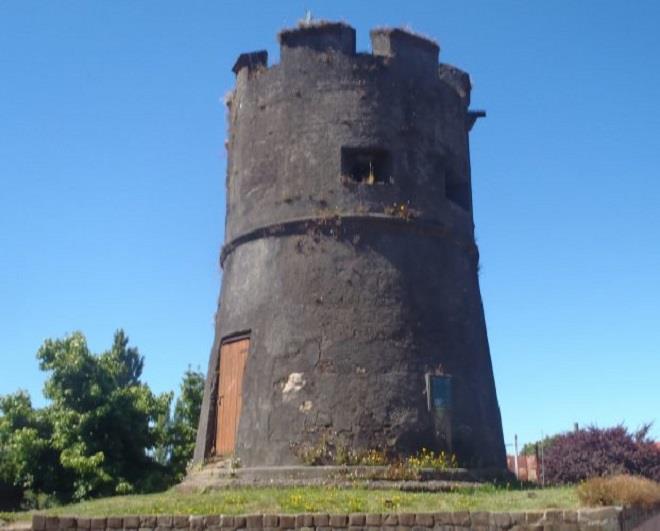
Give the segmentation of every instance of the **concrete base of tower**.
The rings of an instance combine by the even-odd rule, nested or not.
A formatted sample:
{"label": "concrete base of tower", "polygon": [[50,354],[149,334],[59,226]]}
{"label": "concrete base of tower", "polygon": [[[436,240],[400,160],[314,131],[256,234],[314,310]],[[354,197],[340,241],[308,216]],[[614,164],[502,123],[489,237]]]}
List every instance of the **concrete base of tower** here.
{"label": "concrete base of tower", "polygon": [[386,466],[286,466],[260,467],[233,467],[230,461],[216,461],[191,470],[182,483],[177,486],[178,491],[192,492],[201,490],[267,486],[292,487],[318,486],[359,487],[374,489],[393,489],[408,491],[445,492],[459,487],[476,486],[484,483],[500,480],[509,481],[514,478],[506,471],[499,469],[475,469],[455,468],[439,470],[427,468],[403,471],[396,467]]}

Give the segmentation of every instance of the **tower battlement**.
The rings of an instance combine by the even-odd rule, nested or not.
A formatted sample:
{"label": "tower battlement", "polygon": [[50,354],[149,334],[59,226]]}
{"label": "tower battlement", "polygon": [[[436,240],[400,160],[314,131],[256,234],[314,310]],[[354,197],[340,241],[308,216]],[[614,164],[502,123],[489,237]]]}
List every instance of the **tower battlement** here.
{"label": "tower battlement", "polygon": [[437,43],[430,39],[400,28],[378,28],[370,32],[373,55],[388,57],[399,62],[404,62],[408,65],[429,73],[434,73],[438,66],[438,58],[440,49]]}
{"label": "tower battlement", "polygon": [[[301,60],[300,54],[309,52],[321,54],[318,58],[328,64],[327,54],[341,54],[355,59],[357,67],[372,67],[376,64],[404,68],[407,72],[447,81],[450,86],[457,88],[454,77],[447,72],[447,66],[438,63],[440,49],[438,44],[433,40],[403,28],[376,28],[370,31],[372,53],[357,53],[356,48],[356,30],[344,22],[312,22],[283,30],[277,35],[280,46],[280,64],[294,64]],[[245,67],[249,72],[268,68],[266,51],[258,51],[240,54],[232,70],[237,74]],[[467,84],[461,84],[460,91],[469,93],[469,80]],[[451,67],[453,73],[462,73],[455,67]]]}
{"label": "tower battlement", "polygon": [[278,40],[281,46],[280,53],[283,61],[286,60],[289,51],[298,48],[304,48],[321,52],[336,52],[354,56],[356,52],[356,31],[350,25],[340,22],[326,22],[320,21],[306,24],[302,24],[295,28],[284,29],[278,35]]}

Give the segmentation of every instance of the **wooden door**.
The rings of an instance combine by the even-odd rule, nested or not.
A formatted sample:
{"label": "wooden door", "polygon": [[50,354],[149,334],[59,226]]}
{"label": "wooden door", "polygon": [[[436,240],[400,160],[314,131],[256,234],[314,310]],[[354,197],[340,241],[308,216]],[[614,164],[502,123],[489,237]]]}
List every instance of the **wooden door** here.
{"label": "wooden door", "polygon": [[242,401],[242,384],[244,370],[249,348],[249,338],[244,338],[234,341],[222,343],[220,355],[218,396],[215,453],[219,456],[232,454],[235,448],[236,434],[240,416]]}

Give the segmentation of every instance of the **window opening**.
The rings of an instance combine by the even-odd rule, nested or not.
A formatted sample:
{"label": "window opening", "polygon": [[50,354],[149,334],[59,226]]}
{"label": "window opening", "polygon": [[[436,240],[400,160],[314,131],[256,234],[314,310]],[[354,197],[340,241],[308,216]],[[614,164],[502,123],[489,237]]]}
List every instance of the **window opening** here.
{"label": "window opening", "polygon": [[452,182],[449,179],[450,176],[447,174],[445,184],[445,192],[446,198],[465,210],[470,211],[470,188],[468,183]]}
{"label": "window opening", "polygon": [[390,175],[391,171],[389,154],[386,150],[378,148],[358,148],[342,147],[341,152],[341,167],[342,175],[354,182],[362,183],[370,185],[391,183]]}

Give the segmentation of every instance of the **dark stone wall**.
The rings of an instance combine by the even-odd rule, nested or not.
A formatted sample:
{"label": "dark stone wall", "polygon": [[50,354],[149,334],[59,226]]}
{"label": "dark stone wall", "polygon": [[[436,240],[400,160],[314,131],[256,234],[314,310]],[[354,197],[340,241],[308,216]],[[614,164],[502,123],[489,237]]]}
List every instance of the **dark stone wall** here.
{"label": "dark stone wall", "polygon": [[[223,338],[250,330],[250,348],[243,384],[243,403],[236,452],[245,465],[277,465],[297,462],[292,446],[330,434],[354,448],[385,448],[409,454],[423,447],[440,450],[446,446],[434,415],[427,409],[425,374],[439,372],[453,376],[452,448],[466,465],[505,467],[505,453],[477,274],[478,254],[473,238],[468,141],[469,80],[460,70],[437,63],[438,48],[435,43],[399,30],[372,31],[373,54],[355,54],[355,31],[345,24],[328,24],[281,32],[281,63],[268,68],[252,54],[238,58],[236,86],[228,104],[230,127],[225,246],[221,257],[224,275],[195,457],[198,461],[208,456],[213,443],[219,348]],[[382,153],[375,184],[351,179],[346,164],[351,152]]]}

